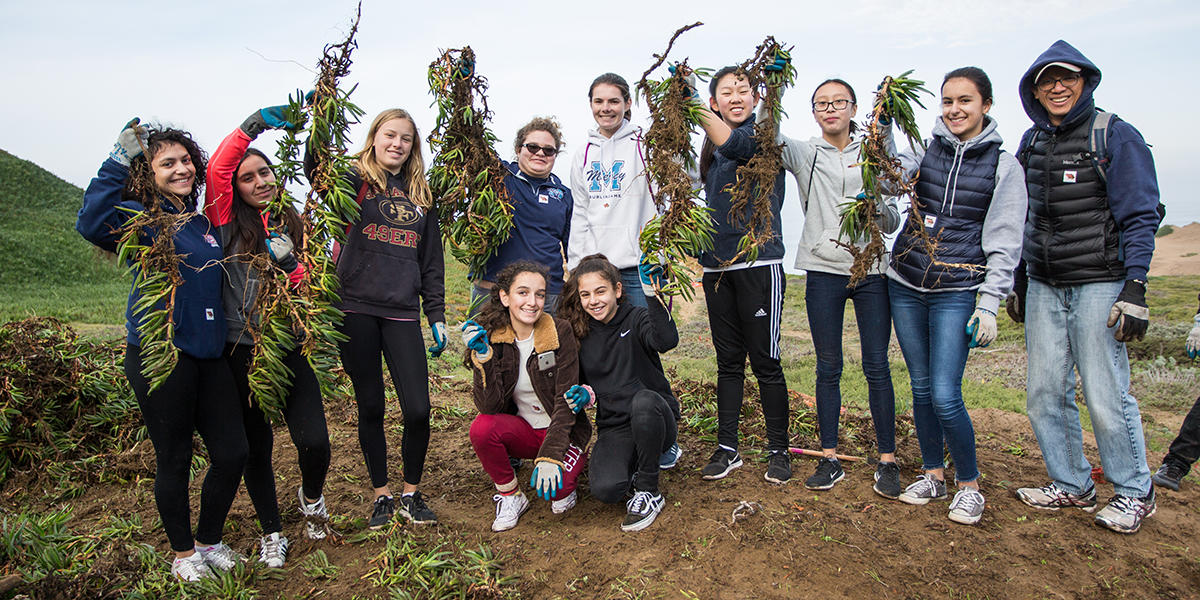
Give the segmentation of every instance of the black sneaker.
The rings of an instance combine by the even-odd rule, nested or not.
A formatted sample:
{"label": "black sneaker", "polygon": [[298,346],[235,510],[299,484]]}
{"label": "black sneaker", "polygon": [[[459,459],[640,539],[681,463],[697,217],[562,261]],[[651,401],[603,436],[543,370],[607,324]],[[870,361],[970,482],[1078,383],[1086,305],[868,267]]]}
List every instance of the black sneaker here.
{"label": "black sneaker", "polygon": [[368,529],[377,530],[388,524],[391,520],[395,512],[395,507],[393,498],[389,496],[381,495],[374,501],[372,513],[368,523]]}
{"label": "black sneaker", "polygon": [[657,494],[645,491],[637,491],[627,504],[627,514],[621,525],[621,530],[625,532],[632,532],[644,529],[653,523],[664,506],[664,500],[661,494]]}
{"label": "black sneaker", "polygon": [[772,451],[768,458],[768,466],[764,476],[766,481],[779,484],[787,483],[792,477],[791,457],[787,451]]}
{"label": "black sneaker", "polygon": [[1164,462],[1152,476],[1154,484],[1168,488],[1174,491],[1179,491],[1182,478],[1186,475],[1186,470],[1182,469],[1173,463]]}
{"label": "black sneaker", "polygon": [[728,475],[731,471],[742,466],[743,462],[738,452],[719,447],[713,454],[709,463],[702,470],[702,478],[708,480],[715,480],[723,478]]}
{"label": "black sneaker", "polygon": [[436,524],[437,520],[436,515],[427,507],[421,494],[418,490],[410,496],[401,496],[399,503],[399,514],[412,523],[417,524]]}
{"label": "black sneaker", "polygon": [[898,466],[895,462],[879,462],[874,476],[875,482],[873,488],[876,493],[884,497],[891,499],[898,499],[902,491],[900,480],[900,470]]}
{"label": "black sneaker", "polygon": [[845,474],[837,458],[832,458],[824,457],[820,459],[814,474],[805,480],[805,488],[812,490],[827,490],[832,488],[834,484],[843,479]]}

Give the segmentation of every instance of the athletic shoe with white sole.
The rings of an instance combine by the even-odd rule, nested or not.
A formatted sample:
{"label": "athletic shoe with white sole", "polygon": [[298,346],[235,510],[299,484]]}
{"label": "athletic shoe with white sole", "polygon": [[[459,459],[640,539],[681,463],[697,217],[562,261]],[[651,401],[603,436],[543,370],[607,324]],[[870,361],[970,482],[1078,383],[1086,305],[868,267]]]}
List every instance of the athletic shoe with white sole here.
{"label": "athletic shoe with white sole", "polygon": [[1091,513],[1096,511],[1098,507],[1094,485],[1090,486],[1088,490],[1081,494],[1072,494],[1058,487],[1056,483],[1052,482],[1042,488],[1019,488],[1016,492],[1019,499],[1030,507],[1046,510],[1058,510],[1062,508],[1079,508],[1086,512]]}
{"label": "athletic shoe with white sole", "polygon": [[261,537],[259,562],[260,562],[271,568],[282,568],[285,563],[289,544],[287,537],[281,536],[278,531],[266,536]]}
{"label": "athletic shoe with white sole", "polygon": [[176,578],[182,581],[189,582],[199,581],[200,579],[213,577],[213,574],[200,552],[196,552],[189,557],[175,558],[172,565],[171,574]]}
{"label": "athletic shoe with white sole", "polygon": [[742,466],[743,462],[738,452],[719,447],[713,454],[709,463],[702,470],[702,478],[708,480],[717,480],[725,477],[733,470]]}
{"label": "athletic shoe with white sole", "polygon": [[411,522],[415,524],[437,524],[437,517],[433,512],[426,504],[423,497],[418,490],[411,495],[402,495],[399,500],[398,505],[398,514]]}
{"label": "athletic shoe with white sole", "polygon": [[683,452],[678,443],[675,443],[662,454],[659,459],[659,464],[660,470],[665,470],[670,469],[676,466]]}
{"label": "athletic shoe with white sole", "polygon": [[203,556],[204,561],[211,569],[215,569],[223,571],[229,571],[238,564],[245,561],[245,557],[239,554],[223,542],[218,542],[217,544],[203,548],[197,547],[197,553]]}
{"label": "athletic shoe with white sole", "polygon": [[835,484],[843,479],[846,474],[840,465],[840,461],[835,457],[823,457],[819,460],[814,474],[805,480],[805,488],[812,490],[828,490],[834,487]]}
{"label": "athletic shoe with white sole", "polygon": [[875,482],[872,489],[881,496],[894,500],[898,498],[902,491],[900,480],[900,470],[898,466],[895,462],[878,462],[874,477]]}
{"label": "athletic shoe with white sole", "polygon": [[985,499],[978,489],[971,487],[961,487],[951,502],[948,516],[950,520],[961,524],[972,525],[977,523],[982,516],[985,504]]}
{"label": "athletic shoe with white sole", "polygon": [[393,497],[384,495],[380,495],[374,501],[372,510],[372,514],[368,522],[368,528],[372,530],[377,530],[382,528],[388,524],[393,518],[395,511],[395,503]]}
{"label": "athletic shoe with white sole", "polygon": [[530,502],[522,492],[518,491],[510,495],[497,494],[492,497],[496,504],[496,516],[491,527],[494,532],[501,532],[511,529],[516,526],[520,517],[530,506]]}
{"label": "athletic shoe with white sole", "polygon": [[791,455],[786,451],[772,451],[768,458],[768,466],[764,476],[765,480],[772,483],[781,484],[787,483],[792,477]]}
{"label": "athletic shoe with white sole", "polygon": [[928,473],[919,477],[916,481],[905,488],[904,492],[899,495],[898,499],[903,502],[915,505],[925,505],[931,500],[945,499],[948,495],[945,483]]}
{"label": "athletic shoe with white sole", "polygon": [[1137,532],[1143,520],[1152,516],[1156,513],[1156,503],[1154,490],[1152,486],[1150,492],[1146,497],[1137,498],[1120,495],[1114,496],[1108,504],[1096,514],[1095,523],[1119,533],[1131,534]]}
{"label": "athletic shoe with white sole", "polygon": [[551,509],[553,514],[562,514],[574,507],[577,501],[577,492],[573,490],[568,496],[551,502]]}
{"label": "athletic shoe with white sole", "polygon": [[305,498],[302,486],[298,491],[298,496],[300,511],[305,520],[305,529],[306,537],[311,540],[318,540],[323,539],[327,536],[329,518],[323,494],[319,497],[315,503],[309,504]]}
{"label": "athletic shoe with white sole", "polygon": [[631,532],[643,530],[652,524],[662,509],[665,503],[662,495],[643,491],[637,491],[627,504],[627,514],[621,526],[621,530],[625,532]]}

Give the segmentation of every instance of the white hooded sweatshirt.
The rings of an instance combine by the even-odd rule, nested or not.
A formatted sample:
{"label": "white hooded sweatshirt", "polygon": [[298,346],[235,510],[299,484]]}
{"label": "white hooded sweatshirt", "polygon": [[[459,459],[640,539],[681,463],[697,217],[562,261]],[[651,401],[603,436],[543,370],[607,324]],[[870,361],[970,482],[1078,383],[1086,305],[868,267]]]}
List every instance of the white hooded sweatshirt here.
{"label": "white hooded sweatshirt", "polygon": [[651,196],[641,129],[626,120],[611,138],[606,138],[596,129],[590,130],[587,143],[576,151],[571,168],[571,190],[574,203],[567,254],[568,268],[574,269],[583,257],[596,253],[604,253],[617,268],[635,267],[640,259],[639,235],[643,226],[658,213]]}

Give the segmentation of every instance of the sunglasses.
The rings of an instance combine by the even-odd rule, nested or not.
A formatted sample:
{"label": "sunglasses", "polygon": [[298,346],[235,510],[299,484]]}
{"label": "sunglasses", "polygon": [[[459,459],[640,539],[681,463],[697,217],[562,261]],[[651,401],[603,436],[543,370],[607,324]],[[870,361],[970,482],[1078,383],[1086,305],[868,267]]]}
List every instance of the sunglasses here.
{"label": "sunglasses", "polygon": [[542,146],[532,143],[526,143],[521,146],[532,155],[537,155],[539,152],[548,157],[554,157],[559,151],[556,147]]}

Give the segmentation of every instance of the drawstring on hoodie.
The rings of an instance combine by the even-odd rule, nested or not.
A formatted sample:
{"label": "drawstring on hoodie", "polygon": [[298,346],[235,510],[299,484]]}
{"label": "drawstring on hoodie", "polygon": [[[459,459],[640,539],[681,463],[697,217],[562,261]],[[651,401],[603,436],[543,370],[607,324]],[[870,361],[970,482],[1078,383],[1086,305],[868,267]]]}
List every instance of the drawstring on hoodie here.
{"label": "drawstring on hoodie", "polygon": [[944,191],[942,205],[946,205],[947,194],[949,194],[949,215],[953,216],[953,211],[958,177],[966,145],[965,143],[955,143],[956,151],[948,176],[946,189]]}

